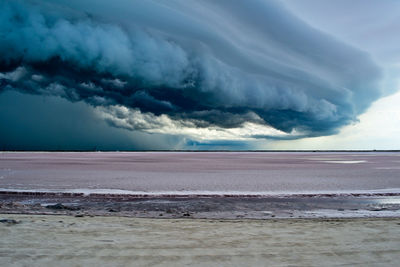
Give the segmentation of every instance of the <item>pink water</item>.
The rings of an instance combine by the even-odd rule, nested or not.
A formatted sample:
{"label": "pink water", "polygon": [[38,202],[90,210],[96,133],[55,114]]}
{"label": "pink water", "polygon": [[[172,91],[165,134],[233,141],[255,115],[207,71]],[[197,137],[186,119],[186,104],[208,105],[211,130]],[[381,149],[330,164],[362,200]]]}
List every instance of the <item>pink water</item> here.
{"label": "pink water", "polygon": [[371,190],[395,190],[400,188],[400,153],[346,153],[264,152],[71,152],[67,153],[55,152],[34,152],[6,152],[0,154],[0,189],[67,189],[115,189],[150,192],[166,192],[170,191],[189,192],[205,191],[210,192],[298,192],[328,192]]}

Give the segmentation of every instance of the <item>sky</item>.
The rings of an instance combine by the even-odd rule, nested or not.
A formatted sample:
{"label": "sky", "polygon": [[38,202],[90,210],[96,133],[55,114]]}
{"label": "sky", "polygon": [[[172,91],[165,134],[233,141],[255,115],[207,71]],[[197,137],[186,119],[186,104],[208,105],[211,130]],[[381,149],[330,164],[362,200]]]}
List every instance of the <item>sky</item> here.
{"label": "sky", "polygon": [[400,149],[400,94],[399,90],[400,52],[398,29],[400,25],[400,2],[395,0],[335,0],[220,0],[114,0],[62,0],[44,1],[38,0],[12,1],[0,0],[0,82],[0,150],[215,150],[300,149]]}

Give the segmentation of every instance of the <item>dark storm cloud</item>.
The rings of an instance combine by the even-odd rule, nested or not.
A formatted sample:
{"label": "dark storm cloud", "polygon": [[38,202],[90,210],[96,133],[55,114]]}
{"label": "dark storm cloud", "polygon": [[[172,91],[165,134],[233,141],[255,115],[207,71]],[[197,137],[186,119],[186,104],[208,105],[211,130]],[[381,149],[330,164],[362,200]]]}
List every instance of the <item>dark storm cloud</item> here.
{"label": "dark storm cloud", "polygon": [[15,91],[8,91],[0,95],[0,150],[115,150],[182,149],[182,137],[169,135],[151,134],[135,131],[134,132],[123,129],[108,127],[106,123],[97,117],[92,108],[81,102],[73,104],[66,100],[58,97],[45,97],[34,95],[22,94]]}
{"label": "dark storm cloud", "polygon": [[[0,0],[0,90],[17,90],[32,94],[59,96],[72,101],[83,101],[94,106],[110,107],[117,105],[155,115],[165,114],[173,120],[201,127],[217,126],[223,128],[241,127],[245,122],[269,125],[276,129],[289,133],[295,130],[303,136],[315,136],[335,133],[340,127],[353,121],[381,95],[378,86],[381,70],[372,62],[367,54],[341,43],[333,38],[312,28],[295,17],[277,2],[256,0],[250,2],[237,0],[228,1],[123,1],[10,1]],[[112,119],[108,118],[110,125],[114,125]],[[138,129],[130,125],[126,129]]]}

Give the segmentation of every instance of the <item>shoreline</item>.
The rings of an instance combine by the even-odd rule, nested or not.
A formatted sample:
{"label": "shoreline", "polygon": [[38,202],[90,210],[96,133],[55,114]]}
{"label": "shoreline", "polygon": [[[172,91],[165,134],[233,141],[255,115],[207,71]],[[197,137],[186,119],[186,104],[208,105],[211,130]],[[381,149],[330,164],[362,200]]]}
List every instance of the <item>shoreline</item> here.
{"label": "shoreline", "polygon": [[287,218],[271,218],[267,219],[251,218],[241,218],[237,219],[223,218],[188,218],[186,217],[170,218],[136,217],[111,214],[112,215],[104,215],[72,216],[69,214],[43,213],[4,213],[0,212],[0,225],[10,226],[22,223],[23,221],[17,219],[20,217],[30,217],[39,218],[43,217],[50,218],[71,218],[72,220],[91,219],[95,220],[98,219],[123,219],[139,221],[169,222],[197,222],[202,223],[206,222],[237,223],[255,222],[264,223],[296,223],[341,222],[345,223],[348,222],[372,222],[376,221],[383,222],[397,222],[400,227],[400,217],[325,217],[305,218],[307,217]]}
{"label": "shoreline", "polygon": [[350,190],[328,191],[311,191],[289,192],[276,192],[269,191],[265,192],[249,191],[156,191],[152,192],[144,191],[136,191],[117,189],[27,189],[5,188],[0,188],[0,195],[15,195],[48,196],[77,197],[95,197],[118,198],[126,197],[131,199],[138,198],[225,198],[262,198],[279,197],[277,198],[303,197],[307,198],[312,197],[373,197],[400,196],[400,188],[393,188],[369,190]]}
{"label": "shoreline", "polygon": [[400,153],[354,153],[350,152],[342,153],[284,153],[225,152],[213,153],[140,152],[134,153],[115,152],[105,153],[78,152],[70,153],[10,153],[0,153],[0,212],[15,213],[41,213],[68,214],[80,216],[91,215],[117,215],[133,217],[162,218],[179,218],[238,219],[243,218],[268,219],[273,218],[400,217],[400,169],[399,165]]}
{"label": "shoreline", "polygon": [[320,218],[400,218],[400,197],[396,195],[363,195],[359,196],[351,195],[325,195],[303,196],[293,195],[284,197],[280,196],[258,197],[208,197],[196,196],[188,197],[152,196],[142,197],[127,195],[92,194],[88,195],[78,194],[61,194],[53,193],[49,194],[29,193],[18,192],[14,194],[8,194],[3,191],[0,195],[0,214],[35,214],[83,216],[118,216],[140,218],[168,218],[172,219],[181,218],[206,219],[265,219]]}

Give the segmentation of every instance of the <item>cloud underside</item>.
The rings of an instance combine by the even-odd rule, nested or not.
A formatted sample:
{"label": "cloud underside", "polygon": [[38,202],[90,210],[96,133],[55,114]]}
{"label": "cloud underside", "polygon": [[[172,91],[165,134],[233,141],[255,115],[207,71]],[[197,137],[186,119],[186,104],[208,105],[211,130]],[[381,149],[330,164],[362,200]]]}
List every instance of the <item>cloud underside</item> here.
{"label": "cloud underside", "polygon": [[280,3],[272,1],[254,1],[250,4],[239,0],[231,0],[227,6],[223,1],[100,1],[15,1],[0,1],[0,73],[0,90],[17,90],[24,93],[62,97],[72,102],[82,101],[94,107],[98,116],[114,127],[155,133],[185,135],[198,139],[220,140],[227,139],[271,138],[286,139],[335,134],[340,127],[353,122],[380,96],[379,85],[381,71],[370,59],[367,54],[344,44],[302,22],[286,10]]}

